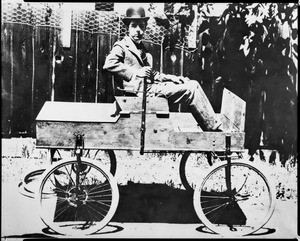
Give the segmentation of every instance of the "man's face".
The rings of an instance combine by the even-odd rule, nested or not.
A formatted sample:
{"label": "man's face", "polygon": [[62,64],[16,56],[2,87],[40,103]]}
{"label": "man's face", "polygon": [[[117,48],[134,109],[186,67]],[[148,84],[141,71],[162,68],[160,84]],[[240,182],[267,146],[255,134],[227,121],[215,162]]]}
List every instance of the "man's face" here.
{"label": "man's face", "polygon": [[129,25],[128,29],[128,33],[129,35],[133,40],[134,41],[138,43],[143,39],[144,33],[146,29],[146,22],[143,20],[132,20]]}

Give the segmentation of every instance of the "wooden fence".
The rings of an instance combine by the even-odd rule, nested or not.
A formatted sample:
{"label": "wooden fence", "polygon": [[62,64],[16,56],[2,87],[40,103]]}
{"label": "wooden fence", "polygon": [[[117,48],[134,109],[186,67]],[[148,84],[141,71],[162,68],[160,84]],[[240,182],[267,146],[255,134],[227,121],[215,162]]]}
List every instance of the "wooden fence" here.
{"label": "wooden fence", "polygon": [[[111,75],[103,71],[102,67],[106,57],[115,41],[119,39],[125,34],[123,25],[116,13],[104,11],[89,11],[73,12],[72,16],[71,43],[69,48],[63,47],[61,39],[62,31],[60,24],[63,13],[52,9],[47,6],[40,8],[20,4],[14,5],[6,5],[2,19],[1,41],[2,55],[2,136],[35,136],[35,119],[45,101],[49,100],[56,101],[87,102],[113,102],[113,88]],[[164,30],[163,26],[152,25],[152,29],[147,29],[145,45],[153,55],[154,60],[153,67],[166,73],[191,76],[197,77],[198,63],[198,57],[186,64],[186,59],[191,57],[191,53],[187,52],[182,48],[176,47],[172,53],[167,49],[162,49]]]}
{"label": "wooden fence", "polygon": [[[1,43],[2,55],[2,137],[26,136],[35,137],[35,119],[45,101],[96,102],[112,102],[114,98],[112,76],[102,69],[106,57],[115,41],[123,37],[127,31],[119,15],[112,11],[72,11],[71,18],[71,39],[69,48],[62,44],[62,29],[61,24],[64,13],[58,8],[52,8],[50,4],[33,5],[28,3],[7,3],[2,5]],[[284,84],[291,82],[285,72],[274,79],[272,76],[267,77],[263,75],[256,76],[258,80],[251,79],[245,71],[244,67],[246,58],[235,53],[227,53],[229,57],[220,64],[222,71],[231,81],[221,82],[214,79],[211,72],[211,62],[203,50],[201,34],[194,34],[196,46],[193,50],[187,48],[188,44],[182,40],[170,39],[175,36],[167,33],[164,27],[149,20],[145,36],[145,44],[153,56],[155,69],[167,74],[183,75],[199,81],[217,113],[220,111],[223,86],[229,89],[247,102],[245,148],[249,148],[253,154],[260,146],[262,133],[265,147],[281,149],[281,153],[297,155],[295,145],[297,125],[295,125],[297,117],[294,107],[295,97],[291,97]],[[280,51],[277,58],[282,58]],[[273,58],[268,61],[273,63]],[[278,70],[279,74],[284,71]],[[295,82],[297,84],[297,76]]]}

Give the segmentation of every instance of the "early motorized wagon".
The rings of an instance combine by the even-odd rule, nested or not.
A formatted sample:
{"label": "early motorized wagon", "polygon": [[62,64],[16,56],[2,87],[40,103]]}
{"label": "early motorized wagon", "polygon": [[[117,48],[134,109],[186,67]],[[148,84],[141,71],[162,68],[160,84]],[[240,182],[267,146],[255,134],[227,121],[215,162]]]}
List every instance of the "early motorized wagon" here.
{"label": "early motorized wagon", "polygon": [[[152,152],[179,152],[183,154],[180,164],[179,173],[182,183],[187,191],[194,191],[193,202],[196,213],[203,224],[213,232],[226,236],[238,236],[250,234],[261,228],[270,218],[274,209],[274,188],[270,184],[267,177],[259,168],[249,161],[239,160],[244,150],[244,144],[245,102],[227,89],[224,88],[220,115],[224,125],[229,126],[230,132],[211,132],[203,131],[197,124],[191,113],[175,112],[169,112],[167,99],[156,97],[133,97],[119,96],[114,103],[96,103],[46,102],[36,118],[36,148],[47,148],[53,152],[60,149],[74,150],[74,157],[69,159],[57,161],[41,172],[32,173],[31,175],[41,174],[37,191],[35,197],[38,203],[40,216],[46,225],[57,233],[73,236],[81,236],[96,233],[107,225],[112,218],[118,206],[119,194],[117,182],[114,176],[117,165],[114,150],[125,150],[138,151],[142,154]],[[191,155],[200,152],[205,153],[211,166],[203,178],[199,178],[194,186],[188,181],[187,164]],[[110,170],[99,161],[85,156],[91,150],[104,152],[110,163]],[[212,164],[212,159],[216,153],[219,161]],[[30,178],[27,176],[22,185],[26,185]]]}

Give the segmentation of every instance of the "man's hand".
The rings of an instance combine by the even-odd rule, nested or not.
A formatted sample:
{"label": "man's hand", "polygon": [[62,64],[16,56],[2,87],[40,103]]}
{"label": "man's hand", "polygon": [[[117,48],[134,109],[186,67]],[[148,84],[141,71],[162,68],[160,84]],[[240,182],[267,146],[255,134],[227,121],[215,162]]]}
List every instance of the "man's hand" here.
{"label": "man's hand", "polygon": [[137,71],[136,76],[141,77],[145,77],[150,78],[152,71],[151,67],[148,66],[144,66],[146,67],[143,67]]}

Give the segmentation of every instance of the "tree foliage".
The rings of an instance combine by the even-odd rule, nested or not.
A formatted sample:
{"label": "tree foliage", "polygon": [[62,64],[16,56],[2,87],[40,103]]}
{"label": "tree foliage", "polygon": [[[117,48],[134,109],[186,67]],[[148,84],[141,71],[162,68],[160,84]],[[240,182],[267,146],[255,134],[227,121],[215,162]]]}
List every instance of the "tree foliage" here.
{"label": "tree foliage", "polygon": [[[298,13],[298,4],[294,3],[229,3],[221,16],[209,16],[215,4],[209,3],[197,3],[198,11],[200,18],[198,29],[199,44],[198,49],[199,62],[202,63],[200,76],[211,86],[209,97],[217,110],[220,105],[222,89],[226,87],[245,100],[247,104],[246,117],[246,147],[251,155],[262,146],[278,149],[283,165],[288,158],[297,158],[297,86],[298,77],[297,73],[298,43],[297,29]],[[184,37],[186,32],[194,17],[192,9],[192,3],[169,3],[165,11],[168,17],[176,15],[178,24],[174,25],[166,44],[173,50],[176,42]]]}

